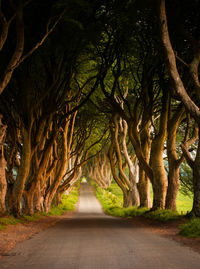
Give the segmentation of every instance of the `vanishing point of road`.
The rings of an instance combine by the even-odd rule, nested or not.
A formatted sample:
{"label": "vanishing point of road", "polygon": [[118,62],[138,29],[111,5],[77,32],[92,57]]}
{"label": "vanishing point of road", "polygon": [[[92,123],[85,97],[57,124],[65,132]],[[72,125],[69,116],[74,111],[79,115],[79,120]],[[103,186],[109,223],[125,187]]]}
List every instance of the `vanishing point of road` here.
{"label": "vanishing point of road", "polygon": [[171,240],[159,236],[145,229],[133,224],[133,221],[107,216],[102,212],[101,207],[94,195],[90,186],[86,183],[81,185],[78,211],[73,218],[69,218],[63,219],[54,226],[40,233],[35,235],[30,239],[20,243],[0,261],[0,268],[15,269],[152,269],[173,269],[177,268],[184,269],[200,269],[200,255],[187,247],[182,246]]}

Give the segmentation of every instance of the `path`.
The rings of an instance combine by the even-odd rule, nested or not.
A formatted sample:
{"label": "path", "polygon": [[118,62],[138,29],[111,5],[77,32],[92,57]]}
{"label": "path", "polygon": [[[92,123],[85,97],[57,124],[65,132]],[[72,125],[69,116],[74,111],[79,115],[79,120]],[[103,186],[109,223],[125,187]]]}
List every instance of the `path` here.
{"label": "path", "polygon": [[115,218],[104,215],[99,204],[89,186],[85,184],[81,186],[80,203],[78,213],[71,219],[66,219],[62,220],[54,226],[34,236],[30,239],[18,244],[9,254],[0,261],[0,268],[17,269],[145,269],[149,268],[160,269],[173,269],[177,268],[184,269],[200,269],[200,255],[185,247],[181,246],[175,242],[159,236],[149,231],[132,224],[132,221]]}

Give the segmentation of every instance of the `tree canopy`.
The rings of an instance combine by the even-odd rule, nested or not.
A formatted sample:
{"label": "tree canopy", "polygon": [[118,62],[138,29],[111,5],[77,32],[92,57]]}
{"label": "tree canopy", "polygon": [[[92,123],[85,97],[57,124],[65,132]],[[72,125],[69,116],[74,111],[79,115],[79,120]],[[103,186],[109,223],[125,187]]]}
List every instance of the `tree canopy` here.
{"label": "tree canopy", "polygon": [[[59,203],[62,193],[72,187],[83,174],[91,178],[104,188],[108,187],[113,177],[123,191],[125,207],[133,205],[155,209],[167,209],[176,210],[176,199],[180,184],[180,173],[182,184],[194,193],[193,212],[200,217],[200,168],[199,161],[200,147],[198,132],[200,122],[199,105],[199,64],[200,60],[199,29],[199,1],[164,1],[114,0],[110,1],[98,0],[60,0],[54,1],[22,0],[12,1],[0,0],[0,69],[1,73],[0,84],[0,142],[1,148],[0,171],[0,214],[7,212],[16,215],[23,213],[32,214],[37,211],[49,211],[53,202]],[[186,179],[184,175],[193,172],[193,181]],[[151,182],[153,189],[153,201],[151,201],[149,187]]]}

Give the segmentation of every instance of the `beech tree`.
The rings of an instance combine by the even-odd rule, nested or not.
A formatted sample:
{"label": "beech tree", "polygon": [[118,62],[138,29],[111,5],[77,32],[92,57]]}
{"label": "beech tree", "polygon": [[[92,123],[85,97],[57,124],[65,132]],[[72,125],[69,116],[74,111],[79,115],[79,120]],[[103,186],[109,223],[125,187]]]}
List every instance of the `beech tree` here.
{"label": "beech tree", "polygon": [[[0,55],[1,59],[0,102],[0,215],[9,212],[17,216],[22,213],[31,214],[38,211],[49,211],[53,203],[59,204],[63,193],[69,190],[82,175],[87,175],[104,188],[110,185],[113,177],[124,193],[124,206],[136,205],[151,208],[150,189],[150,181],[153,188],[153,210],[166,208],[176,210],[176,199],[179,188],[179,177],[181,164],[185,159],[193,170],[194,184],[194,200],[193,211],[200,216],[199,145],[195,159],[190,147],[197,141],[199,125],[199,44],[197,36],[198,16],[191,16],[199,4],[194,1],[190,4],[184,1],[182,6],[169,0],[165,11],[165,0],[159,0],[159,14],[161,37],[159,42],[159,27],[155,1],[67,1],[32,1],[18,0],[14,2],[1,0],[0,5]],[[38,20],[34,19],[36,11],[41,15]],[[181,140],[182,151],[178,148]],[[169,65],[166,69],[166,59]],[[167,56],[163,52],[163,45]],[[191,127],[194,119],[196,123]],[[181,139],[177,140],[181,132]]]}
{"label": "beech tree", "polygon": [[[176,54],[172,46],[171,40],[169,34],[167,20],[165,4],[165,0],[161,0],[159,3],[159,14],[161,33],[161,37],[168,61],[169,73],[173,82],[175,89],[177,93],[184,105],[191,115],[195,120],[199,127],[200,120],[200,116],[198,102],[192,98],[192,97],[187,91],[187,87],[185,86],[180,74],[180,72],[177,67],[176,58]],[[198,99],[200,86],[199,79],[199,74],[198,70],[200,61],[200,51],[198,42],[195,35],[192,31],[189,32],[185,29],[187,36],[193,50],[192,60],[187,64],[193,84],[194,92],[197,99]],[[182,145],[183,152],[189,164],[193,170],[194,193],[193,210],[196,216],[200,217],[200,180],[199,182],[200,174],[200,165],[199,161],[200,147],[200,143],[199,143],[197,151],[195,160],[192,159],[189,152],[186,147]]]}

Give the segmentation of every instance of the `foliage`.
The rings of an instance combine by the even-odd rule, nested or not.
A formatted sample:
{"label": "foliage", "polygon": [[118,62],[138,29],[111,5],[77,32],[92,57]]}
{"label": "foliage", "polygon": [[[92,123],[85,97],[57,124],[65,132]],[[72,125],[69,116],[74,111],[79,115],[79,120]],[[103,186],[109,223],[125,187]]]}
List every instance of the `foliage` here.
{"label": "foliage", "polygon": [[200,237],[200,218],[194,218],[192,219],[188,222],[184,224],[180,225],[180,231],[179,233],[184,236],[191,237]]}
{"label": "foliage", "polygon": [[111,184],[107,189],[108,191],[112,193],[116,196],[118,197],[118,198],[121,202],[122,204],[123,202],[123,195],[122,191],[114,180],[113,180]]}

